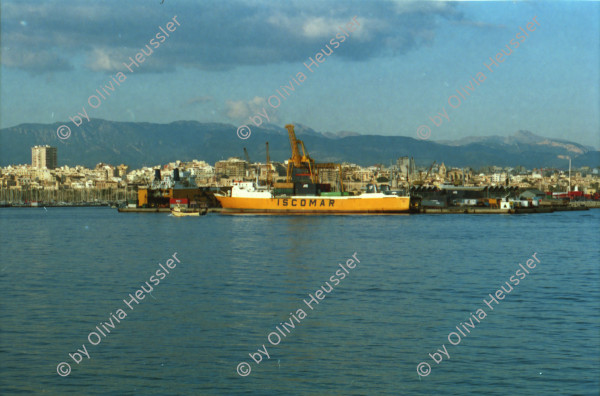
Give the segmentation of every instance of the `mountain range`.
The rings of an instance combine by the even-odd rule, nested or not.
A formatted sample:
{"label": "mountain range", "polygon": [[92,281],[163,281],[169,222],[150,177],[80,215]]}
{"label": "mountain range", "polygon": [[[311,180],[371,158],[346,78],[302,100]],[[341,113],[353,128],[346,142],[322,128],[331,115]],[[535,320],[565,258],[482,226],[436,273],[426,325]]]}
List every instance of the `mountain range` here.
{"label": "mountain range", "polygon": [[[58,165],[80,165],[92,167],[101,162],[116,165],[123,163],[133,168],[158,165],[179,160],[186,161],[194,159],[204,160],[213,165],[216,161],[234,156],[244,158],[244,146],[248,151],[252,161],[264,162],[266,158],[265,141],[269,142],[271,160],[281,162],[289,158],[291,153],[287,130],[278,126],[269,124],[258,127],[252,126],[251,136],[245,140],[239,138],[236,133],[236,126],[229,124],[180,121],[164,124],[140,122],[121,122],[92,119],[78,127],[73,127],[69,139],[59,139],[56,130],[62,124],[24,124],[0,130],[0,166],[31,163],[31,146],[47,144],[58,148]],[[567,168],[568,161],[558,156],[571,156],[573,167],[587,166],[600,167],[600,152],[591,147],[565,140],[546,138],[527,131],[518,131],[509,136],[470,137],[452,141],[431,141],[402,136],[363,135],[350,131],[321,133],[301,124],[295,124],[296,137],[303,141],[311,157],[318,162],[350,162],[364,166],[395,163],[399,156],[414,157],[418,166],[429,166],[434,160],[447,166],[478,168],[491,165],[504,166],[524,166],[528,168]]]}

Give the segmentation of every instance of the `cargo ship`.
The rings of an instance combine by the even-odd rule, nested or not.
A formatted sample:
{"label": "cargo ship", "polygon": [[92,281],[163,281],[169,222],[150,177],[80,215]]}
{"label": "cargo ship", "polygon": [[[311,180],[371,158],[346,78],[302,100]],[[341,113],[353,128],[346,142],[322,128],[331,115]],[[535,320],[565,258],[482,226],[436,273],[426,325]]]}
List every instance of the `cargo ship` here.
{"label": "cargo ship", "polygon": [[[374,184],[369,184],[365,193],[355,195],[344,190],[341,165],[332,163],[316,163],[308,154],[303,142],[296,138],[293,125],[289,124],[285,126],[289,135],[292,152],[292,156],[288,162],[286,183],[271,183],[270,175],[267,175],[267,186],[259,186],[258,182],[234,181],[230,192],[214,195],[223,208],[222,213],[228,214],[241,214],[245,213],[264,214],[382,214],[408,213],[410,208],[410,197],[407,191],[391,191],[387,185],[380,189]],[[339,173],[339,191],[331,191],[331,185],[319,182],[319,171],[323,169],[337,169]],[[267,165],[269,165],[268,148],[267,150]]]}
{"label": "cargo ship", "polygon": [[253,182],[235,182],[228,196],[215,194],[223,209],[222,213],[247,213],[270,214],[382,214],[405,213],[409,211],[410,197],[380,192],[365,193],[357,196],[341,195],[275,195],[273,190],[262,190]]}

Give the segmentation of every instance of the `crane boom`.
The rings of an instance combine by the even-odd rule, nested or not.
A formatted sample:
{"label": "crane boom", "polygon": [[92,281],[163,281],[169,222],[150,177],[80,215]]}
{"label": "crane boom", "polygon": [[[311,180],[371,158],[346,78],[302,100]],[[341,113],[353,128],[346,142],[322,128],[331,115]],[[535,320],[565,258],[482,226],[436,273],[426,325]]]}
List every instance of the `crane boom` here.
{"label": "crane boom", "polygon": [[244,148],[243,148],[246,161],[250,164],[251,164],[251,161],[247,150],[245,146]]}
{"label": "crane boom", "polygon": [[285,126],[288,130],[290,142],[292,149],[292,161],[296,167],[306,166],[310,168],[314,168],[314,160],[309,156],[308,152],[305,147],[303,141],[297,139],[294,130],[294,125],[289,124]]}
{"label": "crane boom", "polygon": [[435,159],[427,172],[425,177],[423,181],[425,181],[428,177],[432,169],[436,162]]}
{"label": "crane boom", "polygon": [[299,151],[298,144],[299,142],[296,137],[294,130],[294,125],[288,123],[285,127],[288,131],[289,138],[291,147],[292,153],[291,161],[293,162],[295,166],[301,166],[301,160],[302,158]]}
{"label": "crane boom", "polygon": [[271,183],[271,168],[270,161],[269,148],[269,144],[270,143],[266,142],[266,155],[267,173],[267,185],[270,185]]}
{"label": "crane boom", "polygon": [[302,176],[309,177],[312,183],[317,183],[317,175],[315,172],[315,164],[313,159],[309,155],[302,141],[297,139],[294,130],[294,125],[288,124],[285,126],[288,131],[290,143],[292,151],[292,156],[288,161],[287,182],[291,182],[293,178],[294,174],[301,175],[297,173],[294,173],[294,168],[299,169],[304,169],[309,172],[302,174]]}

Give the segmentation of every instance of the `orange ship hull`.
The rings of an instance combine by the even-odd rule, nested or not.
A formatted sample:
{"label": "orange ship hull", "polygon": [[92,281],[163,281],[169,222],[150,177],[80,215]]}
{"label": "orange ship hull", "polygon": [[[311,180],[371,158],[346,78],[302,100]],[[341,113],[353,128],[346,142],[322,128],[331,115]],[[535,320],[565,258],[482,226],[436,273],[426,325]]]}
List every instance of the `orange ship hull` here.
{"label": "orange ship hull", "polygon": [[369,197],[359,196],[339,197],[301,196],[269,198],[236,197],[216,196],[223,208],[223,213],[250,213],[273,214],[379,214],[408,213],[410,204],[410,197],[386,196]]}

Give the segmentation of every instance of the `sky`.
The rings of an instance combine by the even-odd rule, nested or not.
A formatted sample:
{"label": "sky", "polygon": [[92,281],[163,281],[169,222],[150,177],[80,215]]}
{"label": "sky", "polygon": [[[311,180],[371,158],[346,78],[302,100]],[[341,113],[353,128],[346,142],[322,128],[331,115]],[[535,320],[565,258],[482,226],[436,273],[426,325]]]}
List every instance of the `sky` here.
{"label": "sky", "polygon": [[[0,128],[26,123],[84,123],[87,117],[119,121],[166,123],[181,120],[227,123],[237,126],[270,123],[281,127],[289,123],[301,124],[318,131],[403,136],[435,140],[454,140],[470,136],[511,135],[522,129],[547,137],[564,139],[600,148],[600,3],[595,1],[487,2],[310,0],[270,1],[229,0],[225,1],[142,0],[112,1],[43,0],[2,0],[1,5]],[[143,48],[145,52],[135,66],[133,62]],[[318,63],[315,54],[325,53]]]}

